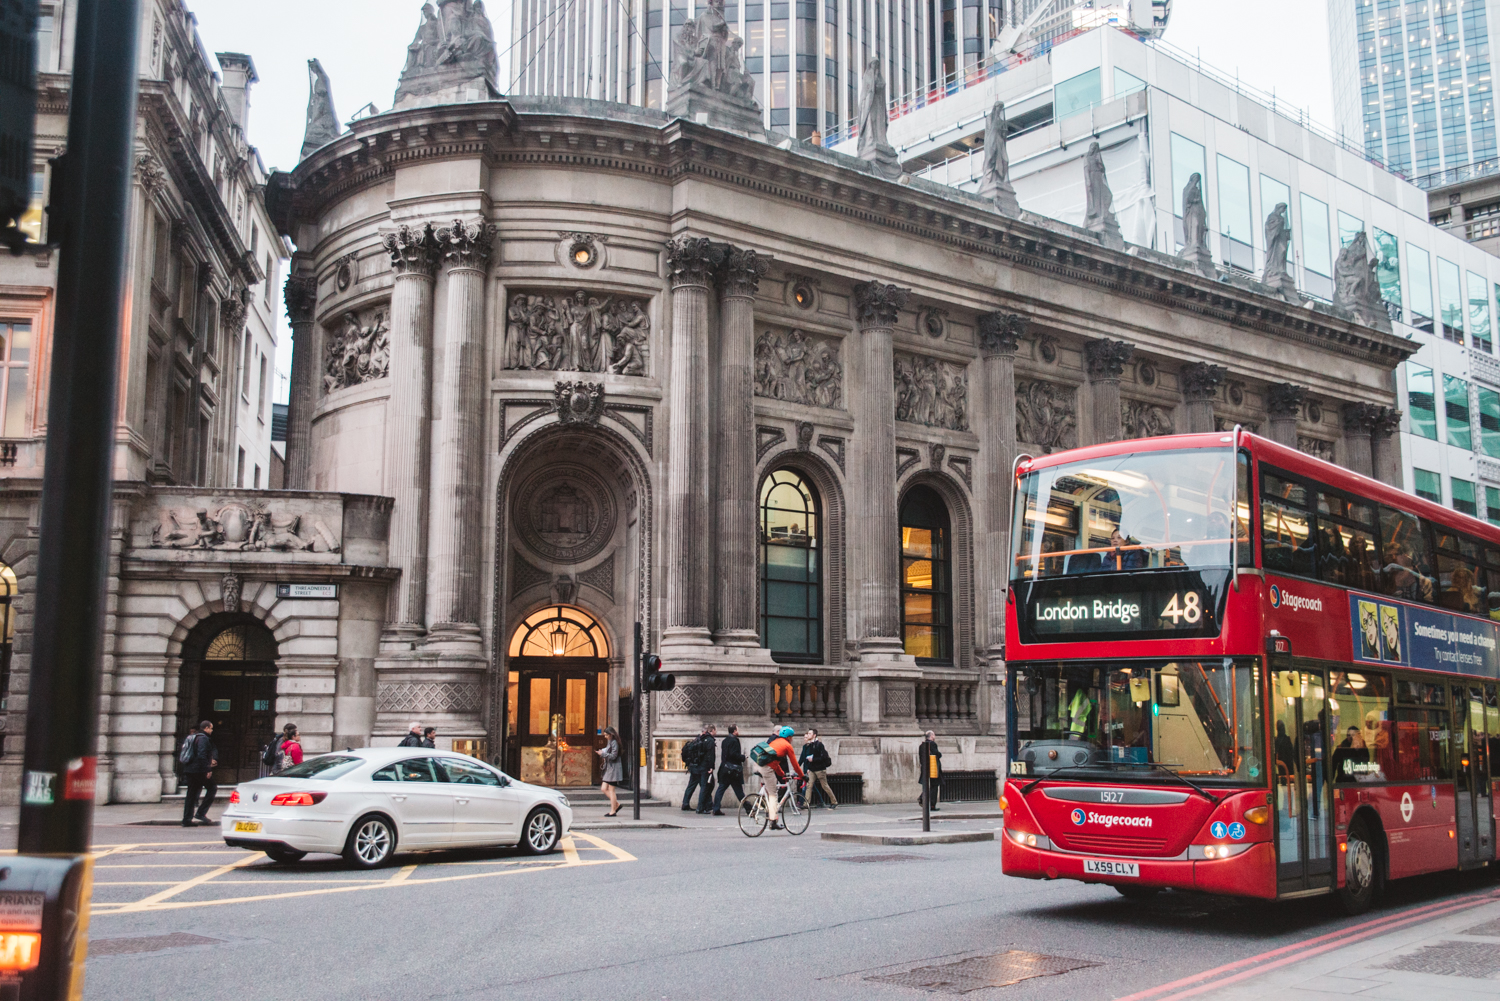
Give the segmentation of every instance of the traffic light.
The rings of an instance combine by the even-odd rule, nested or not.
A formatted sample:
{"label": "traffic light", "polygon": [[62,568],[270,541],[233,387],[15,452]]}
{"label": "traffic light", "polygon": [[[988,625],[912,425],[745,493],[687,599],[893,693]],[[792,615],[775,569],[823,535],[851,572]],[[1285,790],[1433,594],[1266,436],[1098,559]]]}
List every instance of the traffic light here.
{"label": "traffic light", "polygon": [[645,691],[668,691],[675,688],[676,680],[674,675],[662,672],[662,660],[657,654],[646,654],[644,658],[644,672],[643,687]]}

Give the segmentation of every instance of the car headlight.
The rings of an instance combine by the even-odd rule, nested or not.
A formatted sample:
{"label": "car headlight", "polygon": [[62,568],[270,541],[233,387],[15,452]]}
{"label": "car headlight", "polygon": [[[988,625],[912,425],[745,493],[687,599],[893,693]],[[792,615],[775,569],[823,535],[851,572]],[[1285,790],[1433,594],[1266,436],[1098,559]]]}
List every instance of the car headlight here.
{"label": "car headlight", "polygon": [[564,794],[559,794],[558,799],[561,805],[565,807],[571,807],[568,799]]}

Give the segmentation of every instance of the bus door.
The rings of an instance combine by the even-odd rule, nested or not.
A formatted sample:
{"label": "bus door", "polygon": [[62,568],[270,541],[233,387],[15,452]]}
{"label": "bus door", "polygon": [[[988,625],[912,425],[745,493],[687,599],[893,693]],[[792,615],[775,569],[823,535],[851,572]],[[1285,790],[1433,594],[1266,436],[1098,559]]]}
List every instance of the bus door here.
{"label": "bus door", "polygon": [[1289,660],[1274,659],[1272,677],[1275,780],[1275,801],[1277,814],[1278,890],[1283,894],[1332,885],[1332,832],[1331,797],[1326,768],[1329,757],[1326,706],[1326,672],[1319,668],[1289,669]]}
{"label": "bus door", "polygon": [[1477,866],[1494,858],[1493,822],[1490,791],[1485,689],[1481,686],[1454,686],[1452,728],[1459,749],[1456,785],[1456,818],[1460,868]]}

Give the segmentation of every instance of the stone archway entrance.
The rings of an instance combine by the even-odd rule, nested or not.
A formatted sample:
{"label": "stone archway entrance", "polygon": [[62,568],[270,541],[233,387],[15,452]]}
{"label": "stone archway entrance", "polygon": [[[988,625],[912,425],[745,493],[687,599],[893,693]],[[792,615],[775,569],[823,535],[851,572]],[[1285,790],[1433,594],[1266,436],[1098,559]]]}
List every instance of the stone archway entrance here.
{"label": "stone archway entrance", "polygon": [[276,729],[277,642],[266,625],[248,615],[222,614],[203,620],[184,642],[184,663],[178,703],[178,729],[176,747],[195,724],[206,719],[214,724],[213,740],[220,758],[214,777],[221,786],[259,778],[261,751]]}
{"label": "stone archway entrance", "polygon": [[577,787],[595,786],[600,781],[601,765],[595,749],[604,745],[598,731],[608,722],[609,643],[601,624],[586,612],[573,606],[553,605],[532,614],[515,630],[508,645],[507,734],[505,768],[525,782],[548,786]]}

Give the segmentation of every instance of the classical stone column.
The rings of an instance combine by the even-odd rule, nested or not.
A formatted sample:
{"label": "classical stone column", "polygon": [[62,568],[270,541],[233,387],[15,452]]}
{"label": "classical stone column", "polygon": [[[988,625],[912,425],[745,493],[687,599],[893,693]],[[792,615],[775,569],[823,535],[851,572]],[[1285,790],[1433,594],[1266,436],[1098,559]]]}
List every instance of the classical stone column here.
{"label": "classical stone column", "polygon": [[443,372],[437,392],[440,424],[434,436],[431,480],[427,614],[429,646],[436,644],[457,652],[480,652],[482,645],[479,632],[481,583],[480,575],[483,468],[483,398],[484,290],[494,229],[490,224],[457,221],[437,233],[447,277]]}
{"label": "classical stone column", "polygon": [[848,538],[850,549],[850,589],[847,597],[854,611],[854,632],[861,660],[887,660],[905,654],[900,632],[900,572],[899,525],[895,494],[895,388],[893,364],[894,326],[911,290],[877,282],[857,284],[853,291],[860,333],[855,351],[859,357],[858,383],[849,396],[855,425]]}
{"label": "classical stone column", "polygon": [[1399,439],[1395,434],[1399,429],[1402,412],[1393,408],[1381,406],[1372,427],[1373,470],[1375,478],[1387,484],[1398,488],[1402,487],[1402,475]]}
{"label": "classical stone column", "polygon": [[390,366],[391,390],[387,408],[384,461],[386,494],[395,500],[391,523],[390,554],[401,570],[401,579],[391,588],[385,641],[408,647],[425,632],[430,468],[431,369],[434,283],[439,253],[432,225],[414,228],[407,226],[385,236],[384,244],[395,276],[390,315]]}
{"label": "classical stone column", "polygon": [[285,304],[292,331],[293,346],[290,384],[286,446],[285,485],[288,490],[311,490],[311,444],[310,425],[319,368],[313,338],[314,317],[317,299],[317,278],[310,274],[292,274],[287,279],[284,290]]}
{"label": "classical stone column", "polygon": [[672,317],[666,537],[667,552],[666,619],[662,645],[710,645],[711,570],[715,540],[710,537],[708,382],[709,294],[714,272],[725,258],[725,247],[700,237],[678,236],[665,244],[672,291]]}
{"label": "classical stone column", "polygon": [[1307,392],[1307,388],[1288,383],[1269,385],[1267,393],[1267,408],[1269,420],[1269,438],[1289,448],[1297,449],[1297,429],[1300,412]]}
{"label": "classical stone column", "polygon": [[980,388],[987,421],[981,433],[980,452],[984,490],[979,510],[981,515],[975,555],[989,578],[984,584],[987,659],[999,662],[1005,636],[1006,593],[1009,577],[1009,534],[1011,522],[1012,468],[1017,450],[1014,358],[1021,340],[1026,336],[1029,319],[1022,315],[999,312],[979,317]]}
{"label": "classical stone column", "polygon": [[209,482],[217,486],[232,487],[244,485],[236,482],[237,470],[233,432],[239,420],[240,387],[244,357],[241,339],[245,333],[250,294],[247,288],[237,287],[219,305],[220,335],[220,348],[223,365],[219,391],[220,405],[215,409],[212,453],[213,473]]}
{"label": "classical stone column", "polygon": [[754,317],[753,300],[760,279],[768,270],[769,258],[752,250],[730,247],[719,270],[720,316],[717,408],[714,416],[717,452],[715,541],[717,545],[715,643],[727,646],[758,647],[756,567],[756,496],[753,393]]}
{"label": "classical stone column", "polygon": [[1381,408],[1375,404],[1363,403],[1345,403],[1341,409],[1345,449],[1345,463],[1347,468],[1366,476],[1374,476],[1373,452],[1371,440],[1374,427],[1380,415]]}
{"label": "classical stone column", "polygon": [[1224,382],[1227,372],[1224,367],[1204,362],[1186,364],[1179,372],[1187,422],[1186,433],[1210,433],[1216,430],[1213,403],[1220,385]]}
{"label": "classical stone column", "polygon": [[1092,408],[1092,435],[1090,445],[1121,440],[1123,433],[1120,394],[1120,382],[1124,368],[1133,356],[1134,346],[1126,342],[1101,339],[1085,344],[1085,356],[1090,384]]}

